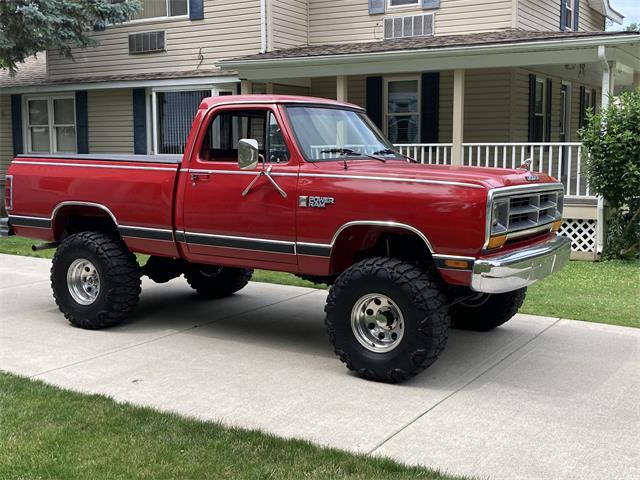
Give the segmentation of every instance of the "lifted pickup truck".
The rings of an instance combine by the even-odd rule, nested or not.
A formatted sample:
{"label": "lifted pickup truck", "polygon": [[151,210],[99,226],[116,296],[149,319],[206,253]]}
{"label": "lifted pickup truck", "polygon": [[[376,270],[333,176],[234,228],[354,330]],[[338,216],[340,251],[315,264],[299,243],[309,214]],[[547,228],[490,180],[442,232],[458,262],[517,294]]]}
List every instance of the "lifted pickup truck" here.
{"label": "lifted pickup truck", "polygon": [[[390,382],[404,381],[432,364],[445,347],[449,326],[486,331],[509,321],[523,303],[527,286],[561,269],[569,259],[570,241],[556,235],[562,219],[563,187],[555,178],[526,170],[421,165],[396,152],[359,106],[322,99],[286,96],[227,96],[205,99],[196,114],[183,156],[51,155],[20,155],[13,161],[7,174],[5,202],[9,217],[3,220],[3,232],[48,241],[38,248],[57,247],[50,272],[55,303],[73,325],[94,330],[123,322],[135,309],[141,290],[141,274],[161,283],[182,275],[200,295],[215,298],[233,294],[245,286],[256,268],[284,271],[331,285],[326,306],[326,329],[338,357],[352,370],[367,379]],[[132,251],[152,256],[141,268]]]}

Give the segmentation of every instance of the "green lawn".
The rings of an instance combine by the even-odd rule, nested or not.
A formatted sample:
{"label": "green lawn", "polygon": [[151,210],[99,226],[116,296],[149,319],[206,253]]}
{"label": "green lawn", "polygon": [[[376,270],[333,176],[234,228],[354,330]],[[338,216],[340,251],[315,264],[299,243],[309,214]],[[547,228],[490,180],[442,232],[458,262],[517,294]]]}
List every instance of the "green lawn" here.
{"label": "green lawn", "polygon": [[[529,287],[527,298],[520,312],[532,314],[634,327],[640,327],[640,262],[627,261],[587,262],[573,261],[565,269],[551,277]],[[33,253],[30,249],[32,241],[14,237],[0,238],[0,253],[52,257],[53,250]],[[253,275],[253,281],[320,288],[314,284],[287,273],[258,270]]]}
{"label": "green lawn", "polygon": [[0,478],[5,479],[154,479],[204,479],[241,478],[262,479],[339,478],[370,479],[375,478],[449,480],[456,478],[421,468],[410,468],[389,460],[373,458],[315,446],[303,441],[282,439],[256,431],[228,428],[212,422],[204,422],[116,402],[104,396],[79,394],[16,376],[0,373]]}

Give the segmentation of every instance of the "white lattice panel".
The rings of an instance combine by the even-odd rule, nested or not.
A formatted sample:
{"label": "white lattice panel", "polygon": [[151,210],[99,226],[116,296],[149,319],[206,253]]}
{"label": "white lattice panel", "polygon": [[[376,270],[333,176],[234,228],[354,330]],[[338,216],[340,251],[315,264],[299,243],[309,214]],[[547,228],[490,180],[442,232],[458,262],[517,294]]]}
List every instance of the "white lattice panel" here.
{"label": "white lattice panel", "polygon": [[594,252],[596,249],[596,220],[590,219],[564,219],[564,221],[559,232],[559,234],[570,238],[572,243],[572,250],[575,252]]}

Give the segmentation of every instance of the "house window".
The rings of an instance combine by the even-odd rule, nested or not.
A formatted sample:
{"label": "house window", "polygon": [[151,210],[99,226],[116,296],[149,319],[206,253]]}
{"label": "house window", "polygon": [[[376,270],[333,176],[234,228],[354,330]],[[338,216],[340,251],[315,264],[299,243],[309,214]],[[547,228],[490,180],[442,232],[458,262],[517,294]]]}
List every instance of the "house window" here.
{"label": "house window", "polygon": [[570,31],[577,31],[577,22],[575,22],[575,13],[577,5],[578,0],[561,0],[562,4],[562,9],[561,13],[564,17],[564,22],[565,30]]}
{"label": "house window", "polygon": [[388,0],[388,8],[400,7],[413,6],[417,6],[420,4],[420,0]]}
{"label": "house window", "polygon": [[151,150],[158,154],[183,154],[186,141],[190,131],[193,120],[201,102],[204,98],[219,95],[233,95],[235,91],[235,84],[224,88],[213,88],[185,90],[179,89],[174,90],[154,91],[151,95],[151,110],[150,115],[153,120],[149,134],[152,139]]}
{"label": "house window", "polygon": [[26,98],[26,146],[27,152],[38,153],[63,152],[76,152],[75,100],[73,96],[56,96],[54,97],[36,97]]}
{"label": "house window", "polygon": [[545,141],[544,138],[546,115],[546,83],[544,79],[536,79],[535,86],[533,120],[533,129],[532,131],[533,135],[530,141],[535,142],[541,142]]}
{"label": "house window", "polygon": [[175,17],[188,15],[188,0],[140,0],[141,7],[140,12],[133,16],[131,20],[138,20],[154,18]]}
{"label": "house window", "polygon": [[395,144],[417,143],[419,140],[420,105],[419,90],[419,79],[414,78],[410,79],[396,79],[386,80],[385,125],[385,132],[390,141]]}
{"label": "house window", "polygon": [[184,154],[184,147],[195,115],[202,100],[207,97],[211,96],[211,89],[206,90],[156,92],[157,130],[157,154]]}
{"label": "house window", "polygon": [[586,87],[583,91],[583,97],[581,102],[579,115],[580,123],[580,127],[584,127],[587,123],[587,112],[595,113],[596,107],[596,91],[592,89],[586,89]]}

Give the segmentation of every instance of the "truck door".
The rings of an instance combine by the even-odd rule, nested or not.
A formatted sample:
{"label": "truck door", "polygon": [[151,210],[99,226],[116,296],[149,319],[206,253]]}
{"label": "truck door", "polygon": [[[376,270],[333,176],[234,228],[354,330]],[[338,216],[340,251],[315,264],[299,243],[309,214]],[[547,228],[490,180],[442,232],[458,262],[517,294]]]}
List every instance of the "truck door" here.
{"label": "truck door", "polygon": [[[278,265],[296,263],[295,240],[295,217],[297,193],[298,164],[292,161],[280,127],[282,120],[277,108],[238,106],[217,107],[205,117],[199,137],[194,139],[194,149],[188,171],[182,178],[183,203],[181,229],[176,237],[188,246],[185,255],[189,261],[203,263],[238,266],[242,265],[278,269]],[[259,164],[257,170],[241,171],[237,165],[239,139],[253,139],[257,141],[264,163]],[[273,183],[266,175],[268,171]]]}

